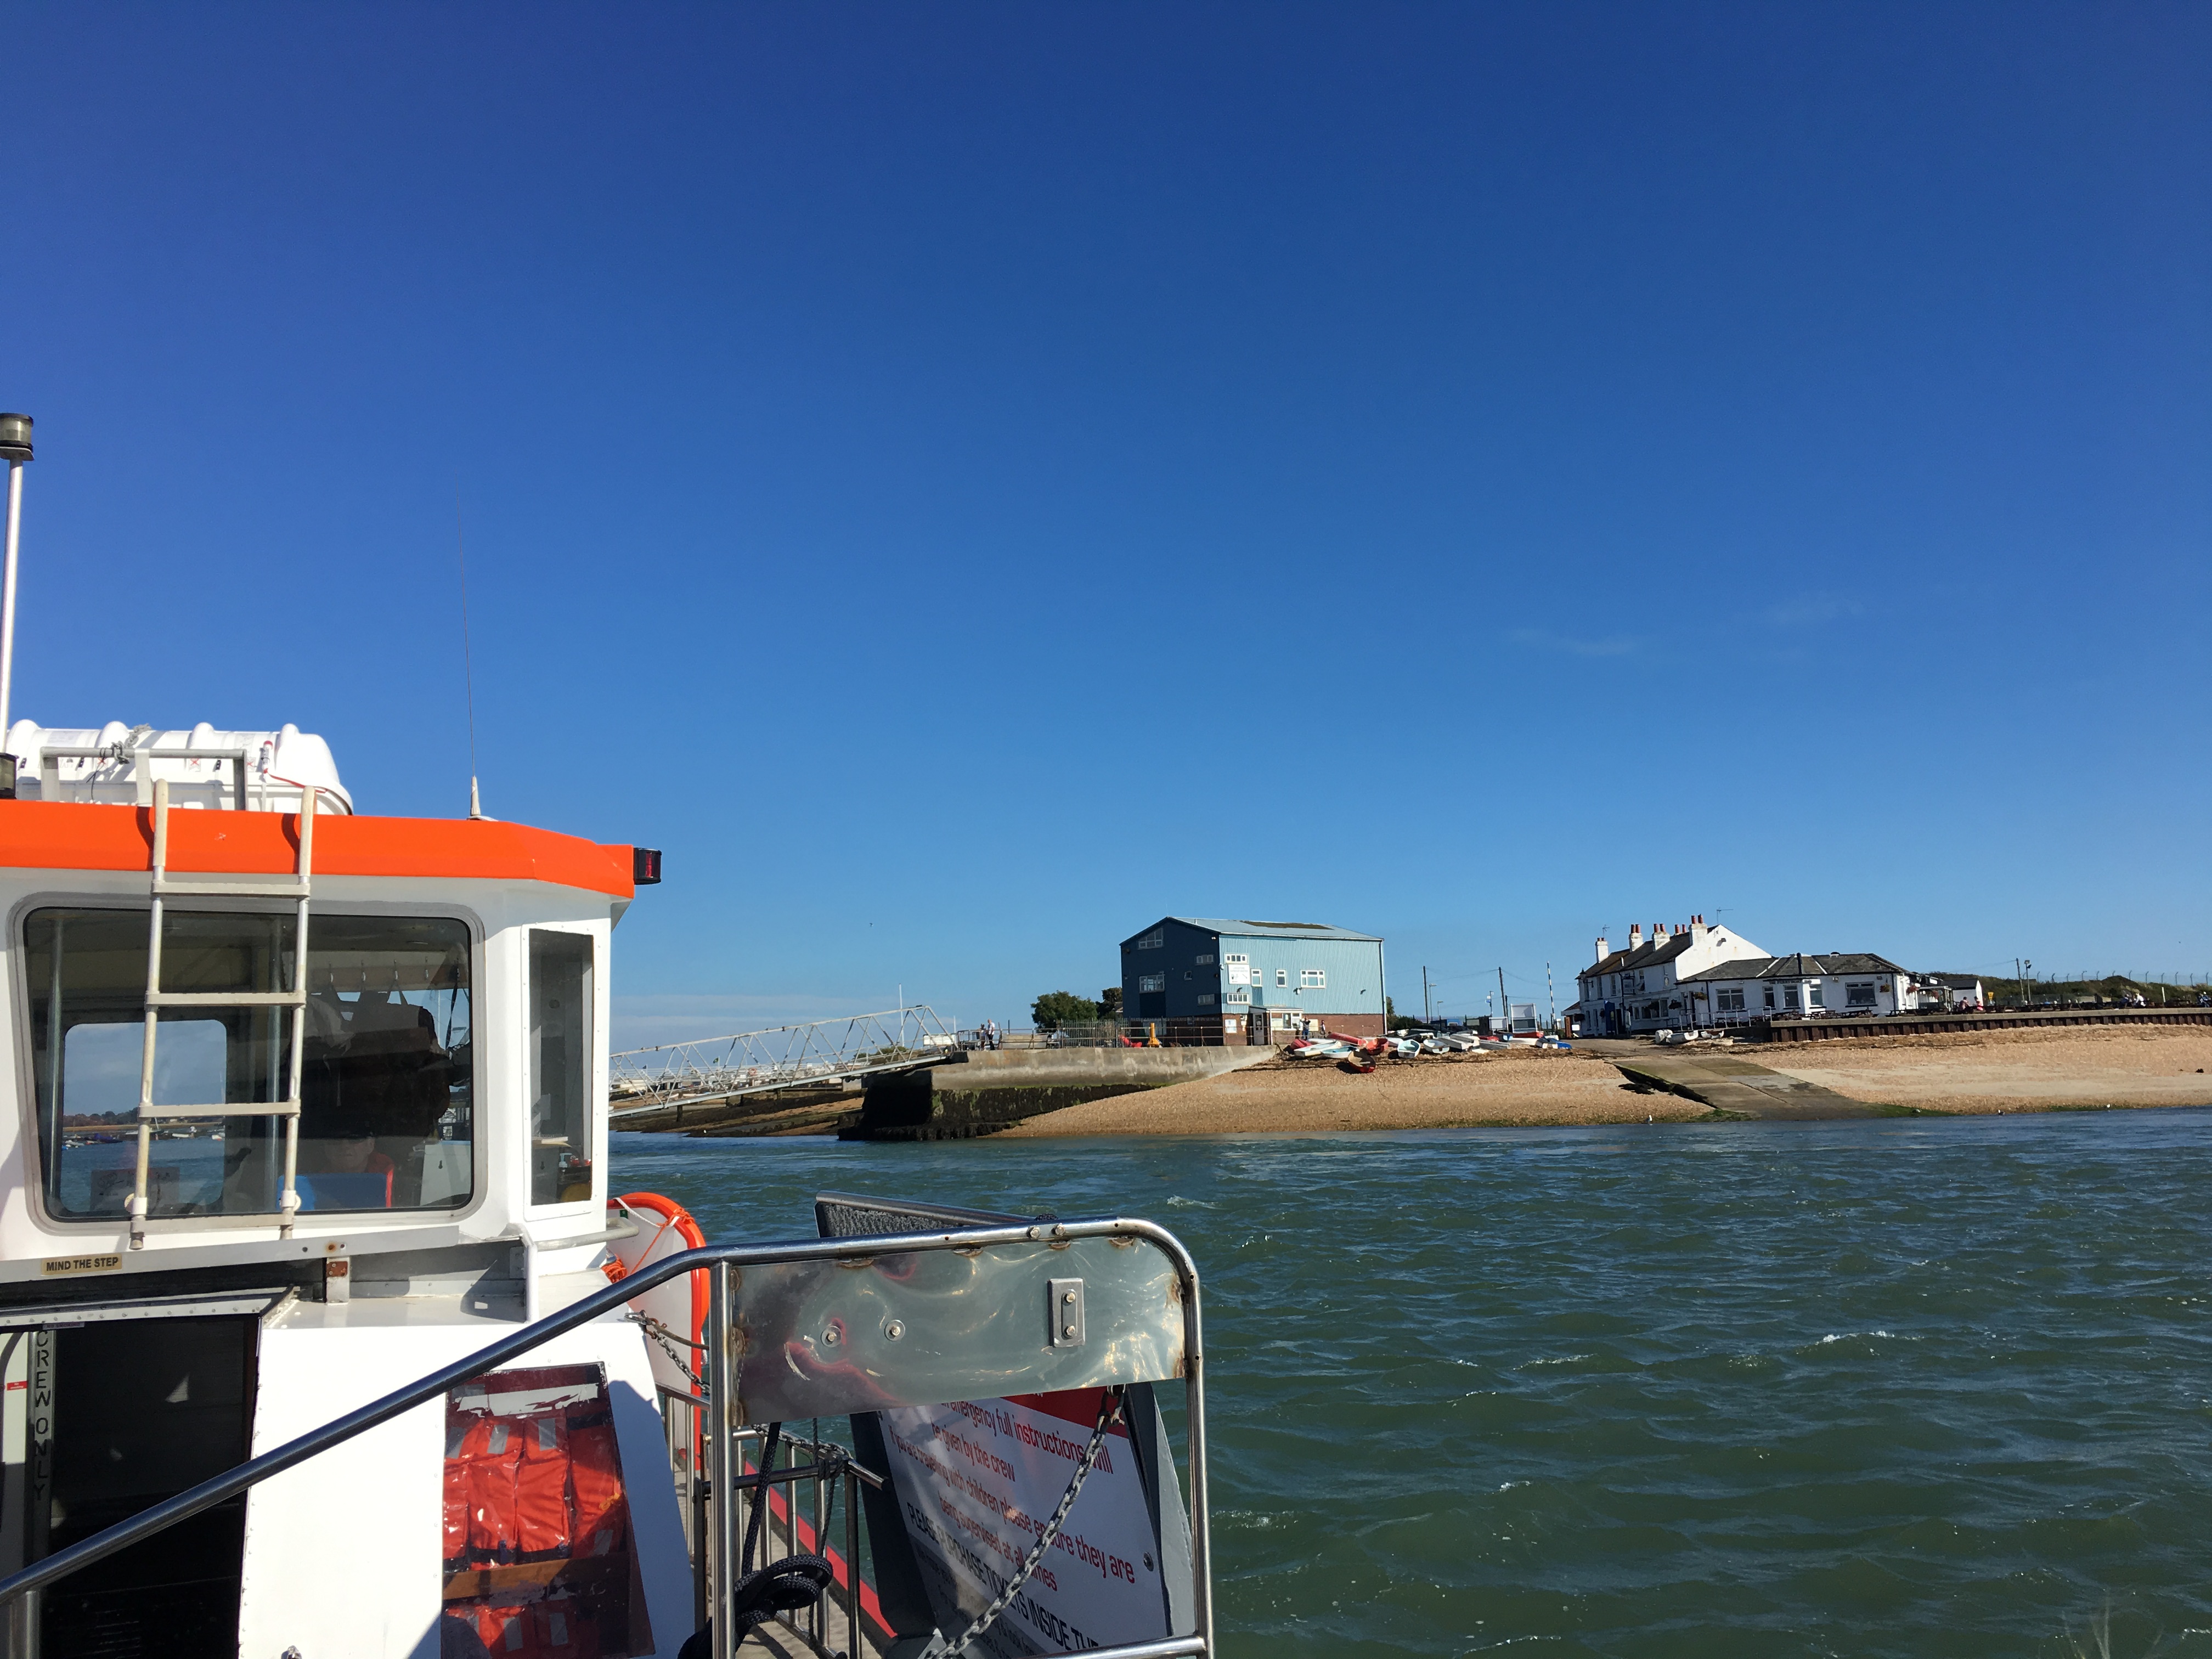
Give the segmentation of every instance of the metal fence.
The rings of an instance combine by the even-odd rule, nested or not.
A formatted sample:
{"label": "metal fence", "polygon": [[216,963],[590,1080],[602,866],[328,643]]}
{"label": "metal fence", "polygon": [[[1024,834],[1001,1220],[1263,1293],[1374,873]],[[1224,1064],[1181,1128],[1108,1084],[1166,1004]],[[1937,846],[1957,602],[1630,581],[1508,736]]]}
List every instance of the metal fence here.
{"label": "metal fence", "polygon": [[1257,1025],[1261,1044],[1267,1042],[1265,1012],[1249,1018],[1243,1011],[1229,1017],[1237,1020],[1237,1030],[1225,1033],[1222,1017],[1133,1019],[1068,1025],[1048,1030],[1022,1034],[1024,1040],[1006,1046],[1056,1048],[1078,1047],[1126,1047],[1242,1046],[1249,1041],[1248,1026]]}
{"label": "metal fence", "polygon": [[[868,1650],[863,1633],[860,1486],[883,1489],[885,1477],[858,1463],[845,1448],[804,1437],[781,1437],[775,1465],[763,1473],[757,1458],[765,1437],[759,1428],[736,1430],[732,1437],[747,1449],[738,1455],[735,1488],[770,1506],[763,1528],[763,1560],[777,1559],[780,1532],[781,1555],[831,1554],[830,1539],[842,1530],[842,1577],[823,1596],[799,1613],[778,1611],[774,1620],[817,1653],[856,1658]],[[709,1530],[712,1522],[708,1402],[696,1395],[663,1389],[659,1392],[672,1476],[676,1481],[686,1544],[695,1564],[705,1564],[694,1573],[694,1628],[707,1626],[713,1600]]]}

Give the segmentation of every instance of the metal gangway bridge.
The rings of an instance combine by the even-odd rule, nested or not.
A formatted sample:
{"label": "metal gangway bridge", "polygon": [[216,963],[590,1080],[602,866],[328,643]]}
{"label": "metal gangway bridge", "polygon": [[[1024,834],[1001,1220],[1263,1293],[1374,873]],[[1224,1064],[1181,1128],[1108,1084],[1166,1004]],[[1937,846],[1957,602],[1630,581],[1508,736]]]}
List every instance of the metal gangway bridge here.
{"label": "metal gangway bridge", "polygon": [[830,1087],[853,1079],[900,1072],[939,1063],[960,1051],[959,1039],[926,1004],[617,1053],[609,1056],[609,1121],[613,1124],[688,1106],[715,1104],[751,1095],[801,1087]]}

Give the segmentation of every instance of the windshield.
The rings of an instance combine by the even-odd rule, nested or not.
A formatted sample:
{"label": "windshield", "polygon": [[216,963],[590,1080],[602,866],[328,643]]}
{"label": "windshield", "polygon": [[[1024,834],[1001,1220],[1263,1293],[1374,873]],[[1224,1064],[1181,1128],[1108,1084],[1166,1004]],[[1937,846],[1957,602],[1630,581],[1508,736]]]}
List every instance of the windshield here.
{"label": "windshield", "polygon": [[[466,1204],[474,1187],[470,944],[466,925],[453,919],[316,915],[311,918],[297,1188],[302,1210],[448,1209]],[[143,1043],[149,910],[46,908],[25,921],[25,959],[45,1205],[58,1219],[122,1218],[134,1181]],[[276,1113],[237,1113],[155,1121],[148,1206],[153,1216],[275,1213],[278,1206],[283,1118]],[[270,1105],[284,1099],[289,1079],[291,1010],[198,1007],[162,1011],[151,1093],[157,1105]],[[268,992],[290,989],[296,939],[293,915],[170,911],[164,915],[161,989],[171,992]]]}

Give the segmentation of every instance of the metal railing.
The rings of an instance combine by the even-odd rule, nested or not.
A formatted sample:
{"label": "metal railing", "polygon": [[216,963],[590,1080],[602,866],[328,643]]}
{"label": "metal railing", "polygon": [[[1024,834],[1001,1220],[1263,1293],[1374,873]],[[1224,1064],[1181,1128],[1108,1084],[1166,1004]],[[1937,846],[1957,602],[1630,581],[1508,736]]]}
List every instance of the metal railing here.
{"label": "metal railing", "polygon": [[[862,1649],[863,1612],[860,1565],[860,1486],[880,1490],[887,1484],[884,1476],[860,1464],[842,1448],[826,1448],[816,1441],[787,1438],[781,1443],[785,1463],[763,1474],[757,1468],[738,1478],[741,1491],[781,1487],[784,1507],[783,1532],[787,1554],[811,1552],[828,1555],[828,1536],[841,1498],[843,1505],[843,1612],[849,1659],[860,1659]],[[694,1628],[706,1625],[712,1596],[707,1571],[710,1483],[700,1459],[706,1446],[707,1421],[699,1396],[663,1388],[659,1393],[670,1467],[676,1481],[686,1544],[694,1563]],[[834,1654],[824,1595],[799,1617],[779,1612],[775,1621],[822,1654]],[[777,1526],[772,1509],[763,1531],[767,1555],[775,1554]],[[810,1521],[802,1521],[799,1486],[811,1486]],[[758,1429],[743,1429],[734,1437],[747,1443],[765,1439]],[[816,1461],[801,1465],[798,1455],[804,1445]]]}
{"label": "metal railing", "polygon": [[[737,1320],[744,1272],[820,1262],[858,1267],[885,1258],[960,1252],[973,1266],[994,1249],[1042,1243],[1056,1253],[1089,1239],[1148,1243],[1168,1261],[1178,1290],[1182,1340],[1174,1364],[1185,1384],[1188,1510],[1195,1632],[1192,1635],[1087,1650],[1100,1659],[1175,1659],[1214,1652],[1199,1275],[1188,1252],[1172,1234],[1147,1220],[1113,1218],[836,1239],[707,1247],[666,1257],[364,1406],[1,1579],[0,1593],[12,1655],[35,1654],[39,1595],[48,1586],[204,1511],[501,1366],[551,1339],[623,1308],[642,1292],[685,1273],[710,1273],[708,1392],[696,1405],[706,1413],[705,1433],[687,1432],[709,1455],[708,1490],[694,1519],[706,1525],[706,1548],[694,1551],[695,1586],[714,1626],[713,1659],[735,1659],[732,1605],[744,1506],[732,1499],[750,1486],[808,1479],[810,1469],[742,1474],[738,1449],[747,1425],[735,1419],[744,1347],[757,1338]],[[967,1380],[976,1392],[994,1397],[1033,1386],[1077,1386],[1055,1375],[1021,1375],[1000,1365]],[[815,1403],[822,1418],[921,1400],[846,1399],[830,1387]],[[858,1612],[857,1531],[846,1561],[854,1612]],[[1131,1344],[1105,1342],[1100,1350],[1126,1356]],[[855,1623],[851,1659],[860,1659],[860,1632]],[[863,1379],[879,1397],[883,1377]],[[1127,1376],[1115,1381],[1162,1381],[1166,1377]],[[1127,1366],[1127,1357],[1097,1363]],[[698,1502],[696,1484],[684,1493]]]}
{"label": "metal railing", "polygon": [[[1193,1046],[1243,1046],[1247,1041],[1247,1017],[1252,1011],[1244,1005],[1235,1005],[1226,1017],[1237,1021],[1237,1030],[1225,1034],[1222,1016],[1137,1018],[1067,1024],[1053,1030],[1007,1033],[1007,1046],[1023,1048]],[[1269,1011],[1263,1006],[1258,1017],[1264,1021]]]}
{"label": "metal railing", "polygon": [[819,1085],[941,1062],[958,1051],[959,1039],[927,1005],[911,1006],[617,1053],[609,1055],[610,1121],[616,1124],[684,1106],[810,1085]]}
{"label": "metal railing", "polygon": [[30,753],[31,770],[37,775],[42,801],[63,799],[59,763],[64,759],[129,768],[122,778],[91,775],[103,768],[88,765],[79,769],[86,775],[73,781],[88,793],[92,786],[102,783],[131,783],[143,793],[154,781],[148,763],[153,761],[224,761],[233,765],[233,810],[247,811],[248,766],[255,755],[243,748],[216,749],[192,747],[158,751],[150,748],[150,732],[139,743],[128,740],[103,746],[33,745]]}
{"label": "metal railing", "polygon": [[[878,1490],[885,1485],[884,1478],[844,1456],[831,1462],[819,1444],[809,1444],[814,1462],[799,1464],[799,1445],[786,1440],[782,1454],[789,1460],[781,1468],[771,1468],[739,1479],[740,1488],[757,1492],[783,1486],[785,1555],[797,1554],[806,1549],[827,1556],[826,1528],[835,1505],[834,1489],[842,1487],[845,1528],[845,1611],[849,1656],[858,1659],[862,1650],[862,1609],[860,1591],[860,1489],[863,1482]],[[830,1651],[826,1595],[811,1604],[801,1617],[781,1613],[777,1620],[821,1652]],[[800,1485],[811,1487],[811,1543],[805,1540],[800,1514]],[[775,1557],[776,1525],[772,1509],[763,1528],[763,1561]],[[763,1438],[759,1431],[746,1430],[734,1437],[742,1443]],[[707,1576],[699,1574],[696,1581],[704,1589]]]}

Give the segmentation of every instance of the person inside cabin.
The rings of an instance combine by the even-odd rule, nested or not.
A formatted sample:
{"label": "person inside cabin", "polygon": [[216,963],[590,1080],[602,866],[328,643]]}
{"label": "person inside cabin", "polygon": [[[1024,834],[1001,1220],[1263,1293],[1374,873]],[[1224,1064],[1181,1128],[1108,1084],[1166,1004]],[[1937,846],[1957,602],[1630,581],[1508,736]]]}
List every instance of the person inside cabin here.
{"label": "person inside cabin", "polygon": [[[302,1090],[301,1168],[308,1179],[313,1194],[302,1201],[319,1209],[412,1206],[422,1201],[421,1154],[440,1139],[439,1119],[449,1109],[455,1057],[441,1044],[434,1014],[389,987],[363,990],[350,1002],[327,992],[328,1011],[343,1015],[342,1027],[316,1018],[316,998],[310,999],[311,1025]],[[360,1176],[381,1175],[382,1185]]]}
{"label": "person inside cabin", "polygon": [[392,1158],[378,1150],[378,1138],[373,1125],[361,1122],[339,1125],[314,1144],[319,1152],[319,1169],[309,1178],[316,1207],[373,1208],[391,1206],[396,1166]]}

